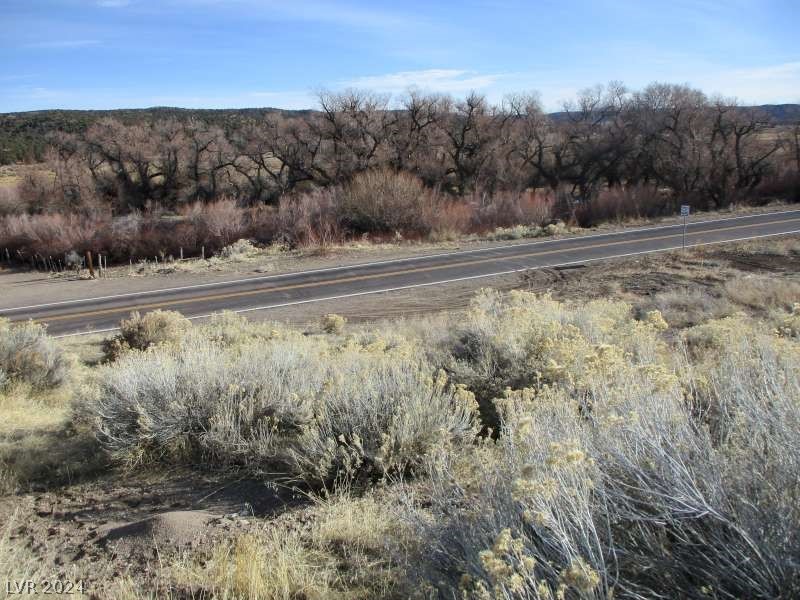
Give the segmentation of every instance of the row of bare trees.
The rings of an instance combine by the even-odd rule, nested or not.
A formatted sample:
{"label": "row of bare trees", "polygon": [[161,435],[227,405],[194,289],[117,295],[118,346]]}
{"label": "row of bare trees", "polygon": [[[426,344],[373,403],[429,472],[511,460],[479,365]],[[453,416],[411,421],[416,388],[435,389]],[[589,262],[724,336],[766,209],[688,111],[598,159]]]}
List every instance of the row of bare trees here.
{"label": "row of bare trees", "polygon": [[164,120],[128,125],[109,119],[98,121],[81,134],[53,134],[48,162],[56,175],[54,182],[41,184],[42,202],[59,211],[110,205],[120,214],[154,203],[174,209],[188,203],[230,197],[244,204],[274,204],[284,195],[317,187],[345,184],[358,173],[381,167],[414,174],[426,184],[457,196],[473,192],[518,191],[534,188],[559,190],[564,202],[574,207],[591,202],[602,189],[646,185],[668,190],[666,197],[692,202],[700,208],[724,206],[742,199],[767,182],[800,173],[800,126],[775,128],[766,115],[721,99],[711,99],[698,90],[679,85],[657,84],[632,92],[617,83],[585,90],[559,114],[545,115],[536,95],[513,95],[497,106],[476,93],[459,100],[446,96],[410,93],[394,105],[387,96],[355,91],[319,94],[319,111],[300,114],[279,113],[226,128],[197,121]]}

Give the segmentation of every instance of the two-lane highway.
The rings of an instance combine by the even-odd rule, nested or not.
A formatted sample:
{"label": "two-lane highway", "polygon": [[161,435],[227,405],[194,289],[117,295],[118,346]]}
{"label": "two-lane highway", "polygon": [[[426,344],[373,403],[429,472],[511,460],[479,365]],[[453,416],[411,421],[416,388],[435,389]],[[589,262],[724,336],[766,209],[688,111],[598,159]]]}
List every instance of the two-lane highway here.
{"label": "two-lane highway", "polygon": [[[214,312],[225,310],[240,312],[260,311],[283,306],[366,295],[465,280],[484,278],[540,268],[592,262],[605,259],[677,249],[682,247],[683,225],[627,229],[616,233],[579,236],[557,240],[525,242],[408,258],[194,285],[25,306],[5,306],[0,298],[0,315],[15,321],[31,319],[48,324],[50,334],[58,335],[75,334],[113,330],[121,319],[133,311],[145,312],[157,309],[177,310],[190,318],[202,318]],[[694,246],[762,237],[800,233],[800,210],[688,223],[685,245]]]}

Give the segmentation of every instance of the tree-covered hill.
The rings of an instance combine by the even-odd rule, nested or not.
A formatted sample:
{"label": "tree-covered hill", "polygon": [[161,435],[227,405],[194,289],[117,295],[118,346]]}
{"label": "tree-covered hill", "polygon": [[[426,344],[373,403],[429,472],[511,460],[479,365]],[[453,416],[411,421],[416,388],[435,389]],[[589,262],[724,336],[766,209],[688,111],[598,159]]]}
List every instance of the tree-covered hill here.
{"label": "tree-covered hill", "polygon": [[[169,118],[184,120],[195,119],[221,126],[225,129],[234,128],[244,120],[258,119],[275,112],[298,115],[314,111],[288,111],[272,108],[212,109],[188,109],[172,107],[153,107],[142,109],[89,110],[50,110],[9,113],[0,113],[0,164],[10,164],[20,162],[36,162],[41,160],[45,151],[47,134],[56,131],[79,133],[101,118],[113,118],[127,124]],[[800,121],[800,104],[781,104],[753,107],[762,111],[777,125],[784,125]],[[565,113],[551,113],[555,120],[565,117]]]}

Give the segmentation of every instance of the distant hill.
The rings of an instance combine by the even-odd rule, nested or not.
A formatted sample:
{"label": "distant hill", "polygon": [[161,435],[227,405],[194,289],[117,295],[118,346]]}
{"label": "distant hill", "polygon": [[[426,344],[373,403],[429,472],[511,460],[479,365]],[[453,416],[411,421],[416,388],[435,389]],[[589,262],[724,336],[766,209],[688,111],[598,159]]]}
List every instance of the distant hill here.
{"label": "distant hill", "polygon": [[36,162],[42,160],[47,145],[46,138],[48,133],[56,131],[79,133],[101,118],[112,118],[128,123],[170,118],[182,120],[197,119],[226,128],[233,127],[245,120],[259,119],[274,113],[302,115],[312,111],[289,111],[273,108],[215,109],[187,109],[172,107],[153,107],[142,109],[89,110],[49,110],[9,113],[0,113],[0,164],[9,164],[17,162]]}
{"label": "distant hill", "polygon": [[783,125],[792,124],[800,122],[800,104],[778,104],[776,105],[763,105],[755,107],[770,115],[776,124]]}
{"label": "distant hill", "polygon": [[[781,104],[771,105],[744,106],[740,110],[748,110],[755,109],[766,114],[775,125],[788,125],[800,122],[800,104]],[[562,121],[567,119],[568,112],[560,111],[558,112],[549,113],[549,116],[556,121]]]}
{"label": "distant hill", "polygon": [[[244,121],[263,118],[269,114],[303,115],[312,114],[311,110],[292,111],[273,108],[212,109],[187,109],[172,107],[154,107],[142,109],[87,110],[49,110],[9,113],[0,113],[0,165],[21,162],[36,162],[42,160],[46,146],[46,137],[49,132],[58,131],[77,133],[83,131],[94,122],[106,116],[128,123],[167,118],[184,119],[196,119],[220,126],[226,129],[235,128]],[[779,104],[753,107],[764,111],[778,125],[800,122],[800,104]],[[550,115],[554,120],[565,119],[565,112],[557,112]]]}

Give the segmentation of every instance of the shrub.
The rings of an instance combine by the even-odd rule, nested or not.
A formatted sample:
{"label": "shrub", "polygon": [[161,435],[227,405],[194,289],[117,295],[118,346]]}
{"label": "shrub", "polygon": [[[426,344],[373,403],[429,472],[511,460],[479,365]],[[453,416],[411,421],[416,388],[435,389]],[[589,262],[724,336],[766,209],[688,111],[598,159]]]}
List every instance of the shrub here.
{"label": "shrub", "polygon": [[264,321],[250,321],[242,315],[229,311],[215,313],[207,321],[193,329],[198,345],[207,341],[216,342],[228,347],[241,346],[261,340],[268,340],[281,337],[286,334],[286,327],[279,323]]}
{"label": "shrub", "polygon": [[95,210],[84,213],[12,214],[0,216],[0,249],[7,248],[15,258],[21,257],[26,260],[33,255],[57,258],[75,250],[81,257],[87,250],[107,255],[113,260],[127,260],[131,258],[176,255],[183,249],[185,256],[200,255],[202,246],[208,256],[242,238],[253,237],[268,242],[275,238],[277,227],[274,212],[270,207],[243,209],[230,200],[220,200],[216,202],[191,204],[183,208],[178,215],[167,215],[155,204],[146,210],[113,217],[110,210]]}
{"label": "shrub", "polygon": [[511,227],[521,225],[542,227],[552,221],[554,214],[553,210],[554,200],[551,194],[540,192],[524,192],[520,193],[499,191],[492,194],[482,193],[475,193],[465,199],[473,209],[471,226],[473,230],[482,231]]}
{"label": "shrub", "polygon": [[341,222],[354,233],[391,233],[396,232],[427,233],[431,227],[425,218],[431,203],[431,195],[425,188],[421,180],[407,173],[399,173],[388,170],[374,170],[358,174],[343,190],[337,208]]}
{"label": "shrub", "polygon": [[231,260],[235,261],[240,260],[244,260],[259,253],[259,248],[254,245],[251,240],[241,239],[233,243],[222,248],[219,253],[219,257],[226,260]]}
{"label": "shrub", "polygon": [[792,202],[800,202],[800,172],[785,170],[759,184],[748,199],[753,204],[765,204],[771,200],[778,200]]}
{"label": "shrub", "polygon": [[34,215],[11,215],[0,219],[0,239],[3,247],[14,253],[18,252],[27,257],[33,255],[60,257],[73,250],[82,253],[104,245],[101,235],[110,225],[110,215],[100,213],[91,217],[75,215],[52,214]]}
{"label": "shrub", "polygon": [[760,332],[758,324],[741,320],[730,332],[726,349],[706,352],[701,370],[682,363],[674,373],[665,360],[652,365],[620,364],[610,376],[590,377],[581,391],[561,383],[507,393],[498,403],[502,429],[499,440],[459,455],[443,452],[431,459],[430,506],[409,509],[406,517],[427,545],[417,558],[421,578],[433,583],[442,597],[567,598],[741,597],[754,598],[795,597],[800,591],[800,570],[797,559],[800,546],[800,490],[796,475],[800,460],[800,378],[800,350],[796,343]]}
{"label": "shrub", "polygon": [[233,199],[222,199],[209,203],[195,202],[182,210],[181,215],[194,225],[209,246],[213,244],[219,247],[228,245],[245,236],[244,212]]}
{"label": "shrub", "polygon": [[341,193],[340,188],[332,188],[318,189],[296,196],[285,197],[280,201],[277,219],[276,231],[274,236],[292,245],[327,245],[342,240],[344,236],[339,223],[339,216],[337,206]]}
{"label": "shrub", "polygon": [[178,312],[170,311],[155,310],[142,316],[139,312],[133,312],[128,319],[123,319],[120,323],[120,333],[106,343],[105,350],[107,357],[113,360],[128,350],[144,350],[159,344],[179,342],[191,326],[191,322]]}
{"label": "shrub", "polygon": [[443,372],[433,378],[428,369],[416,361],[405,358],[401,350],[375,353],[345,352],[337,362],[337,367],[317,398],[316,420],[305,427],[291,451],[291,460],[295,471],[308,481],[323,482],[379,477],[390,474],[415,472],[428,453],[441,446],[462,445],[471,441],[477,432],[475,428],[474,396],[462,388],[449,386]]}
{"label": "shrub", "polygon": [[38,389],[53,388],[63,384],[68,376],[71,362],[54,340],[46,335],[45,327],[31,321],[12,325],[7,319],[0,318],[0,390],[5,385],[15,381],[26,383]]}
{"label": "shrub", "polygon": [[429,449],[436,444],[467,441],[474,435],[473,410],[468,392],[447,386],[445,377],[434,377],[406,348],[386,348],[380,345],[333,347],[323,340],[288,333],[254,343],[230,347],[193,335],[182,344],[159,346],[146,353],[128,353],[100,373],[97,396],[87,396],[81,404],[84,414],[93,421],[102,444],[117,458],[133,463],[150,460],[182,461],[201,458],[216,463],[238,462],[257,469],[282,467],[286,473],[319,485],[338,479],[372,478],[415,468]]}
{"label": "shrub", "polygon": [[548,297],[524,292],[513,292],[505,296],[495,291],[485,291],[474,299],[467,314],[454,323],[437,343],[440,349],[437,361],[450,373],[455,381],[463,384],[476,394],[485,424],[495,427],[499,424],[491,400],[501,396],[506,388],[516,389],[555,383],[568,385],[576,389],[583,389],[591,377],[601,374],[609,374],[626,363],[648,364],[667,351],[658,335],[659,327],[650,319],[635,321],[631,318],[632,310],[627,304],[595,300],[579,307],[560,303]]}
{"label": "shrub", "polygon": [[0,218],[8,215],[21,214],[27,210],[27,205],[20,196],[19,188],[16,183],[10,184],[0,183]]}
{"label": "shrub", "polygon": [[25,173],[17,185],[19,197],[24,204],[33,212],[43,212],[53,208],[58,195],[55,192],[55,181],[54,174],[41,170],[32,170]]}
{"label": "shrub", "polygon": [[460,237],[464,233],[472,230],[473,207],[463,201],[441,201],[435,210],[430,214],[430,238],[436,241],[447,241],[454,240]]}
{"label": "shrub", "polygon": [[650,218],[668,214],[674,209],[674,203],[654,185],[632,185],[611,187],[600,192],[596,198],[588,200],[577,207],[574,214],[575,218],[580,226],[587,227],[595,226],[604,222],[621,222],[629,219]]}
{"label": "shrub", "polygon": [[332,313],[323,316],[321,322],[322,330],[326,333],[339,335],[343,333],[347,320],[344,316]]}
{"label": "shrub", "polygon": [[796,303],[792,308],[790,314],[784,316],[780,319],[778,331],[782,335],[796,338],[800,336],[800,303]]}

